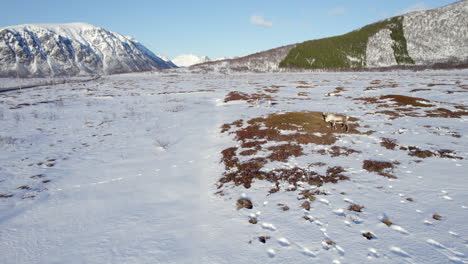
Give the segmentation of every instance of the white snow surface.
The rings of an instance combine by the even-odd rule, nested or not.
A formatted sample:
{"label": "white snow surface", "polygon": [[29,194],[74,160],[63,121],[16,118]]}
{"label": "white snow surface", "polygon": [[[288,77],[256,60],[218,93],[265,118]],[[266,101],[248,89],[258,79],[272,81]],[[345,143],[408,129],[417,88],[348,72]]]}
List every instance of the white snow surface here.
{"label": "white snow surface", "polygon": [[[467,263],[468,176],[468,117],[442,118],[407,116],[395,119],[378,112],[387,109],[352,99],[392,94],[422,97],[452,111],[468,106],[464,93],[468,84],[468,71],[446,71],[347,73],[294,73],[225,75],[221,74],[137,73],[106,76],[93,82],[64,84],[0,93],[0,255],[2,264],[65,263],[350,263]],[[291,111],[317,111],[341,113],[357,118],[362,131],[373,130],[373,134],[343,134],[335,144],[362,151],[346,156],[319,155],[316,150],[332,147],[309,144],[303,146],[305,155],[291,158],[285,163],[269,163],[271,167],[291,168],[297,166],[325,169],[314,163],[320,162],[333,166],[342,166],[350,180],[324,184],[318,188],[303,182],[299,188],[323,191],[327,195],[317,195],[308,212],[300,207],[303,202],[294,191],[286,191],[287,182],[278,193],[269,194],[271,182],[258,180],[248,190],[242,186],[226,186],[223,196],[218,194],[217,183],[225,169],[221,161],[221,150],[239,145],[232,134],[219,132],[223,124]],[[451,149],[462,159],[434,157],[422,159],[408,155],[405,150],[384,148],[379,144],[382,137],[395,139],[402,146],[417,146],[423,149]],[[263,89],[274,86],[279,90],[272,95],[275,104],[223,103],[228,92],[269,93]],[[399,162],[392,172],[398,179],[390,179],[361,169],[367,158]],[[254,208],[236,210],[236,200],[241,197],[249,198]],[[364,206],[360,213],[347,210],[352,203]],[[376,79],[380,81],[381,88],[367,89]],[[344,88],[335,96],[326,96],[337,87]],[[390,219],[396,227],[387,227],[381,219]],[[376,237],[368,241],[363,234],[370,231]],[[279,202],[291,208],[285,212],[278,207]],[[297,88],[299,82],[308,84],[310,88]],[[247,222],[253,217],[259,221],[256,225]],[[265,243],[259,242],[258,236],[267,236]],[[434,213],[443,217],[439,220],[433,219]],[[398,83],[396,87],[381,84]]]}

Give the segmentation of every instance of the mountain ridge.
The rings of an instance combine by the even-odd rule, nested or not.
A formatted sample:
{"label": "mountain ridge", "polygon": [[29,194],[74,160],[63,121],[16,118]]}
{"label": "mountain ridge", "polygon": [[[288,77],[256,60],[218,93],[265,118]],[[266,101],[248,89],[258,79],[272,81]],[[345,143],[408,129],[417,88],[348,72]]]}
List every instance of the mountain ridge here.
{"label": "mountain ridge", "polygon": [[235,59],[217,63],[210,62],[192,66],[191,69],[195,71],[207,71],[236,72],[241,71],[268,72],[306,70],[368,70],[400,67],[405,68],[442,68],[468,67],[468,13],[468,0],[463,0],[442,7],[420,11],[416,11],[386,19],[365,26],[342,35],[307,41],[256,53]]}
{"label": "mountain ridge", "polygon": [[175,64],[163,60],[136,40],[91,24],[80,22],[61,24],[26,24],[0,28],[0,77],[30,77],[87,75],[106,74],[176,68]]}

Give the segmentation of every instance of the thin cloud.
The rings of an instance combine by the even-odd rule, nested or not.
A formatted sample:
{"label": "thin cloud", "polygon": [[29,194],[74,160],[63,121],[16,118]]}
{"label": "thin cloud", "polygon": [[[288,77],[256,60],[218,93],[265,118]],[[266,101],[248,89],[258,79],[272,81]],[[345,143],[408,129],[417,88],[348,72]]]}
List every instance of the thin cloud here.
{"label": "thin cloud", "polygon": [[328,15],[333,16],[337,15],[341,15],[345,14],[346,11],[345,8],[339,7],[332,9],[328,12]]}
{"label": "thin cloud", "polygon": [[273,25],[273,23],[264,19],[263,16],[256,15],[252,15],[250,18],[250,23],[256,25],[262,26],[265,27],[272,27]]}
{"label": "thin cloud", "polygon": [[419,2],[415,4],[408,7],[404,9],[399,11],[397,14],[401,15],[402,14],[418,11],[425,10],[429,9],[431,7],[427,6],[424,2]]}

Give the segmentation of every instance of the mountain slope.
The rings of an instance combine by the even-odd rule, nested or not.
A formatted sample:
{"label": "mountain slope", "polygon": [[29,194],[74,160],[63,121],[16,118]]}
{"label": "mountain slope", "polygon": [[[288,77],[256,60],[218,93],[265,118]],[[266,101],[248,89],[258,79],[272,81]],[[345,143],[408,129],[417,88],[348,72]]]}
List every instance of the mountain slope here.
{"label": "mountain slope", "polygon": [[280,67],[293,67],[317,69],[322,68],[347,68],[380,67],[399,65],[431,65],[437,63],[462,63],[468,61],[468,10],[468,1],[465,0],[446,6],[430,10],[415,12],[381,21],[364,27],[360,29],[340,36],[309,41],[299,44],[289,53],[281,63]]}
{"label": "mountain slope", "polygon": [[295,45],[289,45],[264,51],[245,56],[232,59],[222,60],[216,61],[212,61],[192,66],[189,68],[193,70],[206,71],[219,71],[223,72],[228,71],[241,72],[245,71],[262,72],[275,72],[280,70],[279,64],[294,46]]}
{"label": "mountain slope", "polygon": [[84,23],[70,23],[66,24],[34,24],[13,26],[0,29],[0,76],[9,77],[72,76],[79,75],[108,74],[170,68],[174,68],[176,66],[161,59],[136,40],[96,26]]}
{"label": "mountain slope", "polygon": [[309,41],[266,51],[227,61],[206,63],[192,67],[193,70],[242,71],[266,72],[277,71],[289,71],[293,69],[346,69],[387,67],[400,65],[404,66],[431,67],[437,64],[444,64],[450,67],[468,65],[468,0],[463,0],[450,5],[430,10],[414,12],[380,21],[363,27],[344,35]]}

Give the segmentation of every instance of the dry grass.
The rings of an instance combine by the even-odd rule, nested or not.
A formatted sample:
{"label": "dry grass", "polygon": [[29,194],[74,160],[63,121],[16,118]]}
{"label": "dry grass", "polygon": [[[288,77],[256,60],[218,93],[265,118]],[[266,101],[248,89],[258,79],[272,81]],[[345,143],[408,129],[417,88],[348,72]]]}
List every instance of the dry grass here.
{"label": "dry grass", "polygon": [[459,159],[463,159],[464,158],[455,155],[456,153],[455,151],[447,149],[433,150],[423,150],[415,146],[409,146],[405,147],[403,146],[399,148],[402,150],[408,151],[408,155],[420,158],[438,157],[441,158]]}
{"label": "dry grass", "polygon": [[433,214],[432,218],[439,221],[442,220],[442,216],[441,215],[436,213],[437,214]]}
{"label": "dry grass", "polygon": [[393,223],[390,219],[386,218],[387,219],[383,219],[382,222],[383,223],[389,227],[392,225],[393,225]]}
{"label": "dry grass", "polygon": [[375,235],[370,232],[366,232],[362,234],[363,236],[369,240],[373,239],[374,237],[375,239]]}
{"label": "dry grass", "polygon": [[354,204],[352,206],[351,204],[348,208],[349,211],[360,212],[362,212],[362,209],[365,207],[360,205]]}
{"label": "dry grass", "polygon": [[398,145],[396,139],[385,138],[381,138],[381,140],[380,145],[386,148],[387,149],[391,150],[395,150],[395,149]]}
{"label": "dry grass", "polygon": [[413,89],[409,91],[411,92],[414,93],[412,92],[426,91],[430,91],[433,89]]}
{"label": "dry grass", "polygon": [[0,194],[0,198],[9,198],[13,197],[13,194]]}
{"label": "dry grass", "polygon": [[304,155],[303,150],[303,149],[300,145],[287,143],[289,144],[284,144],[267,148],[268,150],[273,152],[267,157],[270,161],[278,161],[287,162],[290,156],[298,157]]}
{"label": "dry grass", "polygon": [[364,160],[363,163],[363,169],[364,169],[371,172],[375,172],[380,175],[389,178],[394,178],[392,179],[398,178],[388,172],[391,172],[398,163],[392,162],[381,161],[371,160]]}
{"label": "dry grass", "polygon": [[305,201],[301,204],[301,208],[306,209],[304,210],[310,211],[311,207],[311,205],[309,201]]}
{"label": "dry grass", "polygon": [[[389,109],[375,112],[376,113],[385,114],[391,116],[393,119],[406,116],[415,117],[423,117],[446,118],[459,118],[468,115],[468,109],[462,105],[453,105],[459,111],[452,111],[445,108],[426,109],[437,106],[433,102],[423,98],[400,95],[386,95],[378,97],[365,97],[352,99],[362,101],[366,104],[377,104],[381,108],[392,108],[392,110]],[[415,112],[416,110],[420,110],[424,107],[424,113]],[[389,105],[388,101],[393,102]]]}
{"label": "dry grass", "polygon": [[224,102],[226,103],[232,101],[236,101],[241,100],[246,101],[252,104],[256,102],[258,100],[273,100],[272,96],[271,96],[267,94],[261,94],[257,93],[249,94],[237,91],[233,91],[229,93],[225,96]]}
{"label": "dry grass", "polygon": [[253,204],[252,203],[249,199],[242,198],[237,200],[236,205],[238,210],[244,208],[248,209],[252,209],[253,208]]}
{"label": "dry grass", "polygon": [[266,241],[270,239],[270,236],[259,236],[259,238],[258,238],[261,243],[266,243]]}
{"label": "dry grass", "polygon": [[332,146],[330,149],[326,150],[325,149],[319,150],[317,152],[322,155],[324,155],[328,154],[332,157],[344,156],[348,156],[355,153],[361,153],[361,151],[355,150],[350,148],[337,146]]}
{"label": "dry grass", "polygon": [[232,126],[238,127],[242,127],[243,125],[243,120],[241,119],[236,121],[235,121],[231,123],[223,124],[221,127],[221,133],[223,133],[230,130]]}

